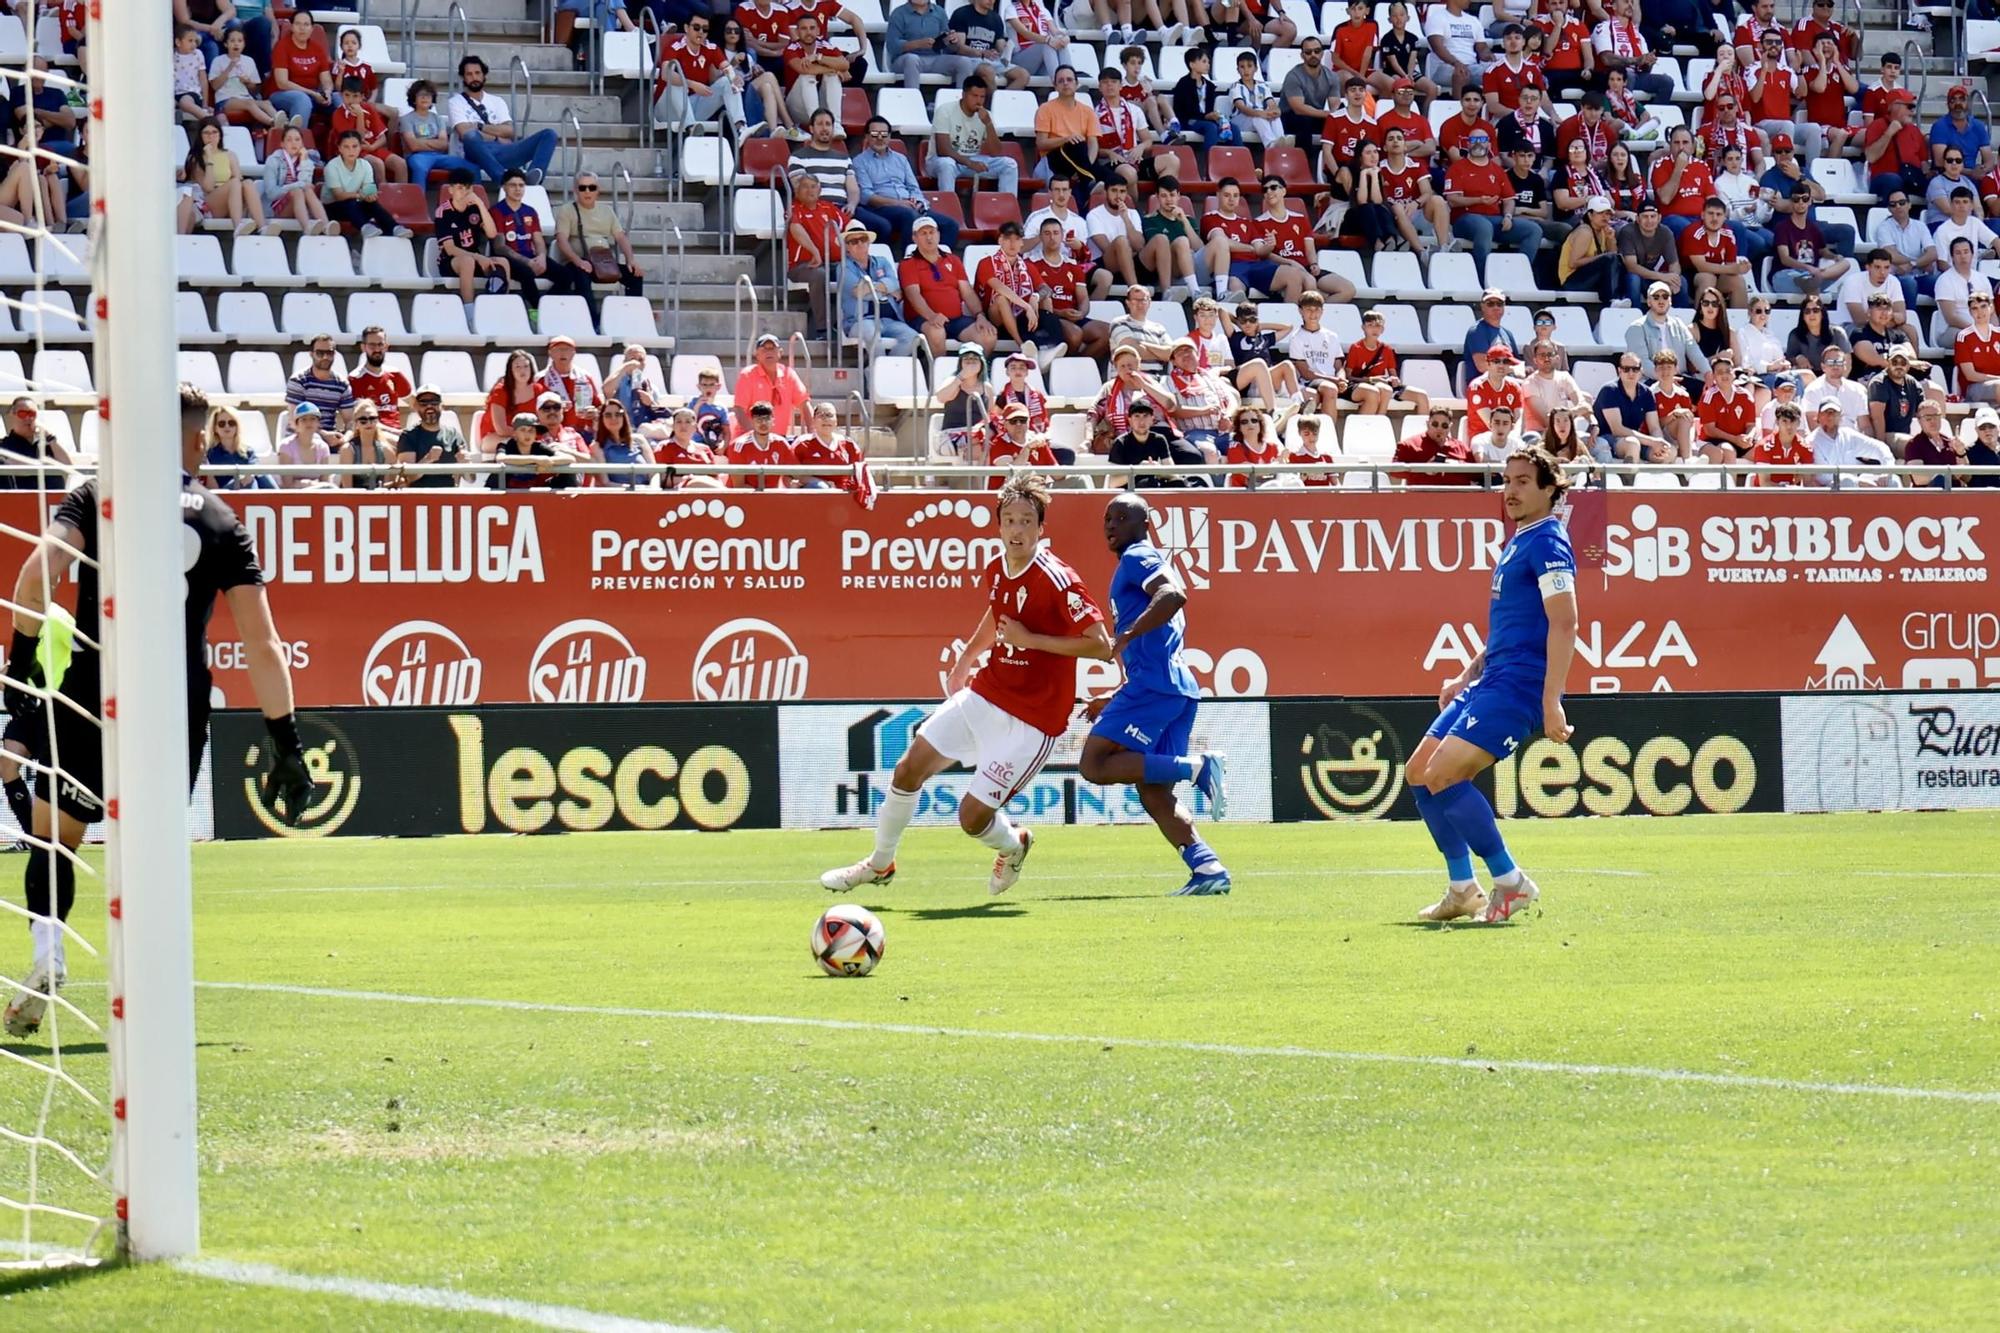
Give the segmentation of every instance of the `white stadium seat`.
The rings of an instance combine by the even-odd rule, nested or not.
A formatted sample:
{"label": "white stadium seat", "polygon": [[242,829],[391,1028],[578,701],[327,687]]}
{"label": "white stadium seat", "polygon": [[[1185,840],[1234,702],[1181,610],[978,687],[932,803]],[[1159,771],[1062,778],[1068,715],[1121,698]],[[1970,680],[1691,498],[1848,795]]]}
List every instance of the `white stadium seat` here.
{"label": "white stadium seat", "polygon": [[308,339],[320,334],[333,334],[340,326],[332,296],[322,292],[293,291],[283,295],[280,311],[280,324],[285,334],[293,338]]}
{"label": "white stadium seat", "polygon": [[418,385],[435,384],[446,397],[482,395],[485,391],[476,377],[470,353],[462,350],[431,350],[423,353],[419,373],[415,380]]}
{"label": "white stadium seat", "polygon": [[404,75],[409,68],[390,53],[383,29],[378,24],[344,24],[336,35],[334,46],[337,55],[339,47],[339,36],[348,31],[354,31],[361,36],[360,59],[367,64],[379,75]]}
{"label": "white stadium seat", "polygon": [[177,354],[177,379],[192,384],[209,395],[221,395],[225,392],[224,381],[220,365],[214,353],[209,351],[181,349]]}
{"label": "white stadium seat", "polygon": [[174,236],[178,280],[183,284],[210,285],[230,282],[231,276],[224,264],[220,243],[214,236],[199,234]]}
{"label": "white stadium seat", "polygon": [[668,385],[668,395],[678,398],[691,400],[699,394],[698,377],[703,370],[709,370],[723,376],[725,385],[729,382],[729,376],[725,374],[719,358],[709,354],[686,354],[673,357]]}
{"label": "white stadium seat", "polygon": [[278,354],[268,351],[235,351],[230,354],[227,373],[229,392],[239,396],[253,396],[284,395],[286,373]]}
{"label": "white stadium seat", "polygon": [[[1423,293],[1428,287],[1417,255],[1407,252],[1385,251],[1374,256],[1368,286],[1395,296],[1406,296]],[[1443,256],[1435,256],[1432,262],[1434,268]],[[1470,256],[1458,256],[1469,261]]]}
{"label": "white stadium seat", "polygon": [[260,292],[225,292],[219,296],[215,316],[215,329],[225,336],[240,338],[247,337],[276,341],[279,332],[273,319],[268,297]]}
{"label": "white stadium seat", "polygon": [[[230,258],[230,272],[238,281],[253,285],[288,286],[296,283],[286,252],[283,239],[275,236],[244,236],[235,239]],[[345,242],[337,238],[301,238],[302,253],[307,239],[332,239],[345,255]]]}
{"label": "white stadium seat", "polygon": [[58,395],[91,394],[96,392],[89,363],[83,352],[74,350],[43,349],[35,353],[31,368],[32,375],[43,393]]}
{"label": "white stadium seat", "polygon": [[1476,301],[1485,289],[1479,278],[1473,256],[1468,253],[1436,253],[1431,256],[1428,287],[1433,293],[1460,301]]}
{"label": "white stadium seat", "polygon": [[218,338],[211,326],[204,300],[200,292],[183,290],[176,293],[175,308],[175,325],[177,337],[183,344],[212,341]]}
{"label": "white stadium seat", "polygon": [[[296,272],[301,279],[309,279],[316,285],[352,286],[362,280],[355,274],[350,248],[343,237],[323,236],[319,237],[302,237],[298,242]],[[408,244],[402,244],[401,248],[407,256]],[[239,240],[238,249],[240,253],[243,242]]]}
{"label": "white stadium seat", "polygon": [[[463,306],[456,294],[429,293],[419,295],[413,300],[410,314],[411,334],[420,339],[446,339],[464,341],[470,338]],[[525,324],[525,313],[521,321]]]}
{"label": "white stadium seat", "polygon": [[[375,292],[358,292],[349,296],[347,301],[345,330],[350,337],[358,337],[362,329],[372,325],[380,325],[391,338],[407,337],[400,300],[392,294]],[[459,331],[463,334],[463,318],[461,310]]]}
{"label": "white stadium seat", "polygon": [[[654,317],[652,305],[645,297],[620,296],[606,297],[600,305],[599,326],[602,335],[621,344],[634,341],[650,344],[660,342],[660,336]],[[543,309],[546,317],[548,302],[545,298]]]}
{"label": "white stadium seat", "polygon": [[[565,334],[582,342],[595,340],[598,336],[590,319],[588,303],[579,296],[545,296],[540,305],[540,333],[544,338],[559,333]],[[487,332],[482,325],[481,332]]]}
{"label": "white stadium seat", "polygon": [[[481,294],[475,298],[473,315],[475,328],[480,337],[525,341],[532,339],[536,334],[529,321],[525,304],[519,295],[509,294]],[[420,295],[416,301],[422,302],[427,299]],[[417,317],[413,308],[413,321]],[[446,295],[445,300],[455,299]]]}

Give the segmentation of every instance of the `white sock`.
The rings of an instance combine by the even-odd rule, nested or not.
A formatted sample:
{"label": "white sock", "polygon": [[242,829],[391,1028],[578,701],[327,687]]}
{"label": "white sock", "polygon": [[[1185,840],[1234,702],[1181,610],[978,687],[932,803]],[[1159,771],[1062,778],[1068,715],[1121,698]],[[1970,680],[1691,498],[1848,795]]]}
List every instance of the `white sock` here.
{"label": "white sock", "polygon": [[1226,298],[1229,279],[1225,277],[1219,277],[1214,280],[1215,295],[1218,301]]}
{"label": "white sock", "polygon": [[987,828],[975,837],[980,843],[1000,853],[1009,854],[1020,851],[1021,841],[1017,832],[1004,811],[996,811]]}
{"label": "white sock", "polygon": [[1518,867],[1512,871],[1494,877],[1493,882],[1496,887],[1511,889],[1519,885],[1524,876]]}
{"label": "white sock", "polygon": [[1202,295],[1198,278],[1191,275],[1186,278],[1186,286],[1193,297],[1198,298]]}
{"label": "white sock", "polygon": [[918,797],[917,793],[902,791],[892,785],[887,795],[883,797],[878,806],[875,850],[870,859],[870,864],[877,870],[886,870],[894,861],[901,836],[913,816]]}
{"label": "white sock", "polygon": [[36,918],[31,920],[31,937],[33,944],[33,964],[38,967],[53,954],[59,965],[63,957],[61,924],[53,920]]}

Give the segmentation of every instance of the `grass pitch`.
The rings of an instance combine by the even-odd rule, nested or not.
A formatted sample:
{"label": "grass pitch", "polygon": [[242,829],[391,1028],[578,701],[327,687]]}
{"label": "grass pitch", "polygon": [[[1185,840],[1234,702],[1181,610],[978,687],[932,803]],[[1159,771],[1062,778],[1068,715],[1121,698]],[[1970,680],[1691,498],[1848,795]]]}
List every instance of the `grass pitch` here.
{"label": "grass pitch", "polygon": [[[1411,923],[1440,881],[1421,825],[1226,827],[1212,838],[1239,878],[1230,899],[1165,899],[1185,873],[1151,829],[1046,829],[1016,893],[989,903],[983,852],[952,831],[913,832],[895,885],[861,896],[887,924],[886,961],[865,981],[823,979],[806,952],[820,869],[859,856],[866,834],[617,835],[200,847],[196,855],[205,1251],[296,1273],[409,1284],[695,1326],[730,1328],[1992,1328],[2000,1297],[2000,933],[1988,905],[2000,817],[1931,815],[1514,822],[1505,831],[1545,891],[1541,914],[1513,927],[1433,929]],[[0,1281],[0,1326],[28,1329],[483,1328],[505,1320],[232,1285],[155,1268]],[[0,1067],[0,1124],[22,1127],[40,1082]],[[72,960],[78,1002],[102,1007],[95,966]],[[101,1087],[104,1057],[83,1046],[66,1067]],[[730,1022],[724,1014],[839,1021],[853,1026]],[[403,1004],[382,995],[545,1005]],[[87,891],[76,918],[94,932],[102,909]]]}

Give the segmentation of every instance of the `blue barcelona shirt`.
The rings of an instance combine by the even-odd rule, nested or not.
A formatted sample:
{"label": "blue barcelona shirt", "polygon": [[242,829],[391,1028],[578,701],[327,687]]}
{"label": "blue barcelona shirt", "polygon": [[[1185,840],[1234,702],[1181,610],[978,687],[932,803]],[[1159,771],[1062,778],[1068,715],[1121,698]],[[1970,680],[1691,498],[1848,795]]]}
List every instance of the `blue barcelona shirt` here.
{"label": "blue barcelona shirt", "polygon": [[[1185,635],[1185,616],[1177,612],[1168,623],[1130,641],[1121,656],[1129,688],[1160,694],[1199,697],[1199,688],[1182,655]],[[1166,557],[1150,543],[1142,540],[1125,549],[1120,558],[1109,590],[1117,629],[1121,634],[1139,619],[1153,598],[1146,586],[1162,575],[1174,577]]]}
{"label": "blue barcelona shirt", "polygon": [[1482,682],[1539,694],[1546,671],[1549,621],[1543,597],[1574,589],[1576,568],[1567,533],[1556,515],[1517,529],[1508,542],[1494,571]]}

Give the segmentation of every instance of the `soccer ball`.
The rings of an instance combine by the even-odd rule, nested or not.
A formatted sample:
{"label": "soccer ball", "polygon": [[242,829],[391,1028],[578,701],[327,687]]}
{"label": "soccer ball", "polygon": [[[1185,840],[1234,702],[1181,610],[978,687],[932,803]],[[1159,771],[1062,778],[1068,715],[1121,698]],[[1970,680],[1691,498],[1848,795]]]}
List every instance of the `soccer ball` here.
{"label": "soccer ball", "polygon": [[812,930],[810,943],[813,956],[823,970],[831,976],[857,977],[869,974],[881,959],[885,946],[883,925],[873,913],[856,904],[840,904],[828,909],[817,921]]}

